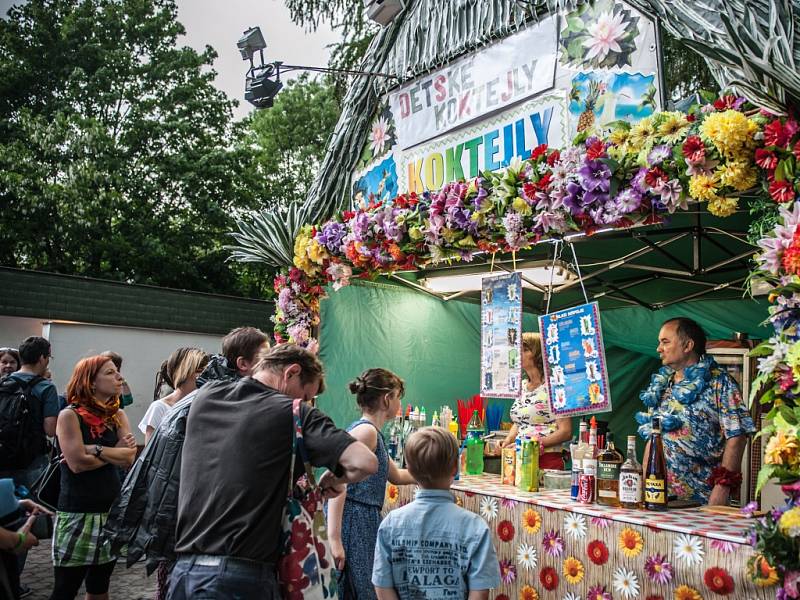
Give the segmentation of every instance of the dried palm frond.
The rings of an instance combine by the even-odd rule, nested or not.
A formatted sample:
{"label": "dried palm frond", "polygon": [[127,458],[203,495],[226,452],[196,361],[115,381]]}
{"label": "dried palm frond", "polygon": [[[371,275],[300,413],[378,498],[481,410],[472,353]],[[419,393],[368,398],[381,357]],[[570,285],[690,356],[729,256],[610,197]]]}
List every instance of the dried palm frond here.
{"label": "dried palm frond", "polygon": [[238,244],[226,246],[226,249],[231,251],[231,259],[243,262],[257,262],[280,268],[289,266],[293,263],[294,247],[294,241],[303,222],[300,217],[301,209],[298,204],[292,204],[287,208],[262,212],[254,214],[250,219],[245,218],[237,221],[238,231],[231,234]]}

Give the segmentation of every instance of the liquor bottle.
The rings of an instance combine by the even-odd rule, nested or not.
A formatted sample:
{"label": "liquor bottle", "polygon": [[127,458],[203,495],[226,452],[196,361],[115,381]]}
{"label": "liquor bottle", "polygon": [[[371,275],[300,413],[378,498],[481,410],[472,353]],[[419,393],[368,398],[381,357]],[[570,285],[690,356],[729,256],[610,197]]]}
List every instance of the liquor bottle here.
{"label": "liquor bottle", "polygon": [[637,461],[636,446],[636,436],[628,436],[627,441],[627,457],[625,462],[620,469],[619,486],[619,497],[621,505],[625,508],[634,509],[640,509],[642,504],[642,465]]}
{"label": "liquor bottle", "polygon": [[596,483],[597,467],[598,463],[597,458],[598,454],[597,449],[597,429],[595,425],[590,429],[589,438],[589,444],[583,456],[583,470],[579,480],[579,491],[578,500],[583,503],[590,504],[595,502]]}
{"label": "liquor bottle", "polygon": [[664,454],[659,417],[653,417],[646,474],[644,484],[644,504],[646,510],[661,511],[667,510],[667,499],[668,495],[666,463]]}
{"label": "liquor bottle", "polygon": [[597,503],[615,507],[620,505],[619,490],[619,478],[621,466],[624,461],[622,454],[615,447],[613,433],[609,432],[606,435],[606,446],[603,452],[599,454],[598,459],[597,488]]}
{"label": "liquor bottle", "polygon": [[581,420],[580,424],[578,441],[573,460],[572,461],[572,467],[573,477],[576,483],[572,499],[577,501],[578,495],[578,490],[580,477],[583,471],[583,457],[589,445],[584,440],[584,435],[587,431],[587,424],[585,420]]}
{"label": "liquor bottle", "polygon": [[484,469],[484,442],[482,438],[484,428],[477,410],[475,410],[467,426],[466,455],[467,453],[466,470],[467,475],[479,475],[483,473]]}

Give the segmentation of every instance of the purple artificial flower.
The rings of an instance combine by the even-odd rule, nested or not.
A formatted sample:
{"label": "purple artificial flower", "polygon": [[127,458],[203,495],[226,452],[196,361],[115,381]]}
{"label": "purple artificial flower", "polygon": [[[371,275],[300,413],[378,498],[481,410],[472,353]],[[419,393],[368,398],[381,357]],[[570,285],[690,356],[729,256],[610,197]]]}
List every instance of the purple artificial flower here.
{"label": "purple artificial flower", "polygon": [[477,183],[477,187],[478,191],[476,196],[473,200],[473,205],[475,209],[480,209],[483,201],[488,195],[488,191],[482,186],[482,179],[478,179]]}
{"label": "purple artificial flower", "polygon": [[555,530],[552,530],[544,534],[542,541],[545,552],[554,557],[560,557],[564,551],[564,541],[559,532]]}
{"label": "purple artificial flower", "polygon": [[347,232],[345,224],[335,221],[329,221],[323,225],[321,229],[316,233],[315,239],[318,243],[324,246],[329,252],[336,253],[341,253],[342,242]]}
{"label": "purple artificial flower", "polygon": [[658,165],[672,156],[672,150],[670,146],[665,144],[656,146],[649,152],[647,159],[649,165],[653,166]]}
{"label": "purple artificial flower", "polygon": [[507,232],[512,233],[518,233],[522,231],[523,225],[523,219],[521,214],[515,211],[509,211],[503,218],[503,225]]}
{"label": "purple artificial flower", "polygon": [[588,191],[593,191],[608,192],[610,183],[611,171],[607,165],[599,160],[591,160],[586,162],[584,166],[579,169],[578,172],[583,188]]}
{"label": "purple artificial flower", "polygon": [[656,553],[656,554],[647,557],[644,568],[648,576],[654,583],[665,584],[671,581],[673,576],[673,568],[671,564],[667,559],[667,556]]}
{"label": "purple artificial flower", "polygon": [[569,212],[576,214],[583,214],[583,206],[578,200],[578,194],[583,193],[583,188],[576,181],[568,181],[566,188],[566,195],[563,200],[564,205],[568,208]]}
{"label": "purple artificial flower", "polygon": [[350,222],[354,241],[363,241],[368,234],[371,226],[370,216],[365,212],[359,212]]}
{"label": "purple artificial flower", "polygon": [[678,206],[684,210],[688,209],[686,198],[683,194],[683,189],[678,179],[672,179],[662,184],[660,191],[661,201],[666,207],[670,214],[674,213]]}
{"label": "purple artificial flower", "polygon": [[583,196],[581,203],[584,207],[596,206],[603,205],[609,200],[609,195],[607,192],[599,191],[587,191]]}
{"label": "purple artificial flower", "polygon": [[642,167],[632,179],[631,182],[632,187],[638,191],[643,194],[648,190],[648,186],[645,182],[645,178],[649,170],[648,168]]}
{"label": "purple artificial flower", "polygon": [[286,316],[291,315],[295,311],[296,305],[293,300],[293,293],[291,288],[285,286],[280,292],[278,298],[278,307]]}
{"label": "purple artificial flower", "polygon": [[624,189],[616,196],[615,200],[620,211],[624,214],[629,214],[639,209],[642,201],[642,192],[634,188],[630,187]]}
{"label": "purple artificial flower", "polygon": [[745,516],[749,518],[753,517],[754,513],[759,510],[759,505],[757,501],[752,501],[740,508],[740,512]]}
{"label": "purple artificial flower", "polygon": [[465,229],[469,225],[471,214],[467,209],[462,208],[457,205],[452,205],[447,210],[448,221],[457,228],[460,229]]}
{"label": "purple artificial flower", "polygon": [[612,594],[606,590],[605,586],[600,585],[591,586],[587,595],[587,600],[612,600]]}
{"label": "purple artificial flower", "polygon": [[783,590],[786,594],[787,598],[797,599],[800,598],[800,571],[789,571],[784,574],[784,579]]}

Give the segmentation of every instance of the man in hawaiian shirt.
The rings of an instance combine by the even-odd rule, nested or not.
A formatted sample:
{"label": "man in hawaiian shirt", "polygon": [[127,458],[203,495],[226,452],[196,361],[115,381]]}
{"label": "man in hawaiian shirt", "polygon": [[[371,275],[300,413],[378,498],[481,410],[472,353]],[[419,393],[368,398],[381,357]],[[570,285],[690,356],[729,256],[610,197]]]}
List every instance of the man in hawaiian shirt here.
{"label": "man in hawaiian shirt", "polygon": [[[657,350],[664,366],[652,376],[650,386],[639,395],[648,410],[636,414],[640,435],[648,441],[651,431],[651,417],[661,417],[662,436],[668,471],[668,490],[670,495],[714,505],[723,505],[728,502],[732,489],[738,489],[741,479],[741,462],[748,438],[756,429],[736,384],[729,374],[715,362],[712,356],[706,354],[706,335],[700,326],[690,318],[680,317],[665,322],[660,330]],[[645,458],[650,453],[647,443]]]}

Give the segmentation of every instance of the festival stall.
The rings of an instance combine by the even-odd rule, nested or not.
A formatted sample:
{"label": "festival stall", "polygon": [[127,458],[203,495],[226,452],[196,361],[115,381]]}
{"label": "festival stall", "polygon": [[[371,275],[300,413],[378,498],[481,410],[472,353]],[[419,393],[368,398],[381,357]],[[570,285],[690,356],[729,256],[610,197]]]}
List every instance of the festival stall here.
{"label": "festival stall", "polygon": [[[379,34],[370,51],[371,68],[400,74],[406,82],[391,91],[354,86],[308,204],[241,224],[235,257],[291,266],[276,278],[275,339],[303,343],[318,335],[330,390],[319,404],[343,426],[356,415],[344,384],[365,368],[384,365],[406,379],[407,401],[434,411],[481,388],[481,288],[436,289],[437,278],[523,272],[521,331],[536,330],[536,315],[597,301],[613,411],[603,416],[619,439],[634,432],[639,393],[658,366],[654,351],[660,322],[678,315],[692,316],[714,339],[730,338],[733,331],[764,339],[768,300],[745,297],[752,258],[757,252],[765,281],[787,284],[798,269],[794,246],[798,210],[782,212],[780,225],[770,234],[777,206],[796,200],[795,161],[800,131],[795,121],[763,111],[736,95],[700,99],[688,112],[664,111],[656,22],[622,1],[600,0],[536,19],[511,2],[466,3],[450,15],[428,23],[423,15],[440,13],[428,1],[412,3],[402,19]],[[574,503],[564,491],[522,492],[488,475],[460,479],[452,488],[460,504],[484,518],[492,529],[505,583],[491,597],[635,598],[772,597],[774,584],[786,577],[785,557],[762,542],[756,551],[751,545],[752,519],[685,508],[660,514]],[[754,387],[771,384],[765,401],[794,397],[796,356],[787,350],[795,338],[781,332],[785,307],[794,310],[796,287],[781,288],[773,322],[779,334],[757,351],[771,360]],[[794,404],[773,410],[779,442],[767,447],[765,476],[794,480],[800,463]],[[789,548],[800,529],[779,512],[759,526],[785,536]],[[408,502],[414,490],[388,487],[387,511]],[[755,445],[753,470],[763,458]]]}

